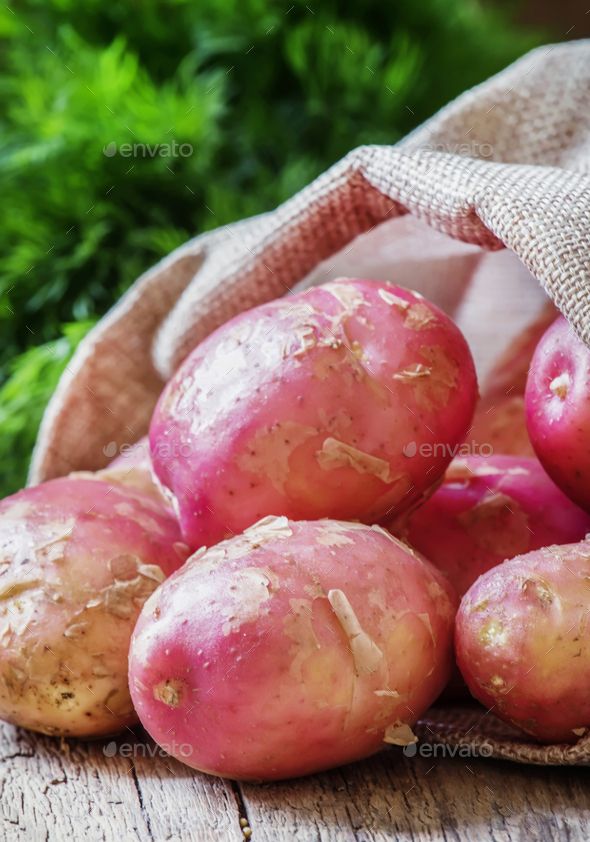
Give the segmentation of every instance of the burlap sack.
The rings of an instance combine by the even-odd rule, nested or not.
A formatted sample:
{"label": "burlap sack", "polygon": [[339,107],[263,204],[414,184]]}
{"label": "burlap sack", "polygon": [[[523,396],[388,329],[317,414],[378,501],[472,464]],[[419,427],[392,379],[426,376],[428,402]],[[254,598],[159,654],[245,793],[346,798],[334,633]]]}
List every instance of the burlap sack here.
{"label": "burlap sack", "polygon": [[[66,371],[47,410],[32,461],[32,483],[80,469],[101,468],[119,445],[134,441],[146,431],[151,411],[164,382],[187,353],[204,337],[234,314],[310,283],[317,283],[342,274],[389,279],[422,290],[456,318],[473,346],[480,374],[484,377],[494,359],[541,311],[548,295],[584,341],[590,344],[590,180],[585,173],[590,166],[590,41],[539,48],[485,84],[469,91],[396,146],[367,146],[356,149],[300,193],[273,212],[196,237],[143,276],[84,341]],[[421,739],[478,747],[484,740],[494,756],[539,763],[580,763],[590,761],[590,738],[582,738],[574,747],[539,746],[521,737],[480,708],[472,710],[435,709],[420,725]]]}

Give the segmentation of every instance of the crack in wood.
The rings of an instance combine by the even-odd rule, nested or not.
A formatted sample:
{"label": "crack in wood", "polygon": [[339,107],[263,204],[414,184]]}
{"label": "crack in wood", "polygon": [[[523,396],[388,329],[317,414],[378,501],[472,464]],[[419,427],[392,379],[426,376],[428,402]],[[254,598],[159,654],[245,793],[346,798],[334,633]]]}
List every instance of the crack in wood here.
{"label": "crack in wood", "polygon": [[35,756],[34,752],[30,753],[19,751],[10,754],[4,755],[0,758],[0,763],[18,758],[25,758],[29,759]]}
{"label": "crack in wood", "polygon": [[[251,826],[246,805],[240,786],[239,782],[235,781],[230,781],[231,787],[236,803],[238,811],[238,815],[240,826],[240,830],[243,836],[245,836],[244,830],[247,827],[251,829]],[[243,825],[242,819],[247,823]],[[252,834],[247,838],[252,838],[253,832]]]}
{"label": "crack in wood", "polygon": [[134,763],[131,764],[131,775],[137,794],[141,813],[145,821],[149,837],[152,842],[155,842],[152,830],[150,816],[145,807],[141,788]]}
{"label": "crack in wood", "polygon": [[409,758],[393,750],[338,770],[300,779],[263,784],[237,783],[201,774],[167,757],[136,748],[131,769],[128,751],[106,756],[103,742],[73,742],[67,755],[53,738],[30,734],[25,742],[22,733],[7,725],[0,727],[0,800],[0,842],[15,839],[60,842],[79,839],[108,842],[211,842],[248,841],[251,831],[256,842],[391,842],[395,839],[414,842],[505,842],[508,838],[586,842],[590,839],[590,814],[588,810],[589,768],[521,767],[510,763],[473,758],[468,767],[459,759],[439,758],[433,769],[431,758]]}

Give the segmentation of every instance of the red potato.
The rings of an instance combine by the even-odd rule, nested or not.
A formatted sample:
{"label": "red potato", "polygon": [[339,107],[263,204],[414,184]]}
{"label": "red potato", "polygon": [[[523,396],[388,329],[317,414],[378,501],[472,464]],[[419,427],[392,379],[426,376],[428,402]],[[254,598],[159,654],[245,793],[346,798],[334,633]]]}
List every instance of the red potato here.
{"label": "red potato", "polygon": [[0,502],[0,718],[43,733],[83,737],[110,734],[136,721],[127,686],[127,661],[130,635],[144,601],[164,578],[179,567],[188,554],[174,519],[149,497],[96,480],[73,477],[58,479],[24,490]]}
{"label": "red potato", "polygon": [[455,641],[458,664],[472,694],[499,717],[543,742],[573,742],[587,732],[590,722],[590,543],[583,543],[543,548],[510,560],[482,576],[464,596],[457,616]]}
{"label": "red potato", "polygon": [[509,455],[534,456],[534,451],[528,435],[525,416],[524,395],[529,368],[534,351],[542,335],[555,318],[558,312],[552,303],[548,303],[533,323],[515,339],[496,361],[482,386],[482,397],[477,406],[469,436],[472,443],[480,445],[480,455],[504,454]]}
{"label": "red potato", "polygon": [[590,511],[590,351],[576,336],[566,320],[560,316],[544,334],[534,354],[526,389],[526,415],[528,431],[537,455],[547,472],[565,493],[580,506]]}
{"label": "red potato", "polygon": [[492,397],[482,399],[476,409],[472,425],[468,437],[472,447],[482,454],[499,454],[521,456],[534,456],[534,451],[528,435],[525,416],[524,399],[522,395]]}
{"label": "red potato", "polygon": [[560,313],[551,302],[547,302],[533,323],[520,333],[497,359],[485,380],[482,392],[484,398],[499,398],[517,395],[524,395],[532,357],[540,340],[543,335]]}
{"label": "red potato", "polygon": [[479,576],[508,558],[552,544],[563,544],[581,540],[590,532],[590,516],[568,499],[546,474],[536,459],[510,456],[478,457],[472,456],[454,460],[447,472],[443,484],[423,506],[391,525],[392,531],[419,551],[447,575],[460,595],[466,592]]}
{"label": "red potato", "polygon": [[477,388],[472,358],[462,334],[444,313],[416,293],[380,282],[341,280],[256,308],[237,317],[215,332],[192,352],[163,392],[151,423],[150,440],[154,468],[161,482],[174,493],[184,537],[192,546],[211,545],[272,513],[302,520],[329,517],[373,522],[412,505],[435,486],[466,433],[473,414]]}
{"label": "red potato", "polygon": [[161,746],[186,764],[211,774],[240,779],[278,779],[311,773],[369,755],[387,743],[404,744],[415,741],[410,728],[436,697],[449,677],[455,600],[450,584],[431,565],[379,527],[332,521],[296,522],[270,516],[237,537],[195,555],[148,600],[138,622],[131,644],[129,682],[134,704],[144,727]]}

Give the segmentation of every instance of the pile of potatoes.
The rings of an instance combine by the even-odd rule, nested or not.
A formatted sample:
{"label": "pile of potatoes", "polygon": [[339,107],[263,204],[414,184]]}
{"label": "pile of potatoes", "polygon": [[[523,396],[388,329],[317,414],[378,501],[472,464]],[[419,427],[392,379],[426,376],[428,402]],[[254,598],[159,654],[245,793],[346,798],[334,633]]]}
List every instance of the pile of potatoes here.
{"label": "pile of potatoes", "polygon": [[[521,347],[513,363],[503,361],[509,401],[487,394],[479,405],[474,363],[465,339],[450,318],[416,292],[378,281],[343,279],[247,311],[213,333],[190,354],[164,390],[153,415],[148,441],[96,474],[78,473],[22,491],[0,503],[0,717],[19,725],[57,736],[102,737],[139,721],[164,749],[194,768],[235,779],[278,779],[310,773],[370,755],[385,744],[404,745],[416,740],[411,727],[450,684],[540,741],[574,742],[590,728],[590,502],[590,354],[560,316],[542,336],[531,358]],[[493,456],[469,452],[472,428],[482,444],[489,415],[495,417]]]}

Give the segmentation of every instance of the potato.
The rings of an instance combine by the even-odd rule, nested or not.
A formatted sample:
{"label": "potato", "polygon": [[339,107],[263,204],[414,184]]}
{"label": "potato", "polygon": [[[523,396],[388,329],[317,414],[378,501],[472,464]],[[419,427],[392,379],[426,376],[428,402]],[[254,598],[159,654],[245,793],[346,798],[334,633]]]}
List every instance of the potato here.
{"label": "potato", "polygon": [[522,456],[534,456],[534,450],[529,438],[526,424],[524,399],[522,395],[487,397],[477,405],[472,426],[469,432],[469,439],[474,452],[483,455],[500,454]]}
{"label": "potato", "polygon": [[127,687],[127,661],[130,635],[143,602],[166,576],[179,567],[190,551],[182,542],[175,520],[147,496],[98,481],[72,477],[54,480],[20,492],[0,502],[0,718],[43,733],[70,736],[96,736],[112,733],[136,720]]}
{"label": "potato", "polygon": [[472,443],[481,446],[477,452],[481,455],[503,454],[508,455],[534,456],[534,451],[529,438],[526,425],[524,399],[525,387],[532,356],[541,337],[558,313],[554,305],[548,302],[535,321],[517,336],[497,359],[482,385],[482,396],[476,408],[472,426],[469,432],[469,438]]}
{"label": "potato", "polygon": [[506,456],[464,457],[453,462],[445,475],[444,483],[422,507],[391,525],[392,531],[422,553],[448,576],[459,594],[463,594],[479,576],[508,558],[555,543],[568,543],[582,540],[590,531],[590,516],[569,500],[546,474],[536,459]]}
{"label": "potato", "polygon": [[300,519],[331,517],[372,522],[409,507],[435,486],[466,433],[473,414],[477,388],[473,361],[463,336],[449,318],[417,293],[376,281],[340,280],[247,311],[217,330],[192,352],[162,394],[151,424],[150,441],[155,471],[162,483],[175,494],[183,534],[190,545],[212,544],[271,514]]}
{"label": "potato", "polygon": [[547,301],[535,320],[531,323],[514,338],[509,345],[497,358],[485,379],[482,389],[482,398],[500,398],[518,395],[523,396],[525,392],[528,375],[532,358],[538,344],[543,335],[560,313],[551,302]]}
{"label": "potato", "polygon": [[566,495],[590,512],[590,448],[588,444],[590,436],[590,351],[575,335],[565,319],[560,316],[544,334],[534,354],[526,389],[526,413],[528,432],[537,455],[545,469]]}
{"label": "potato", "polygon": [[540,741],[553,742],[573,742],[585,733],[590,724],[590,542],[543,548],[505,562],[482,576],[464,596],[457,616],[455,641],[459,667],[473,695],[502,719],[513,724]]}
{"label": "potato", "polygon": [[241,779],[278,779],[310,773],[369,755],[387,742],[401,744],[414,741],[411,726],[439,693],[449,675],[455,598],[449,585],[438,571],[379,527],[333,521],[293,522],[284,517],[268,517],[239,536],[195,555],[147,600],[134,633],[130,653],[130,688],[135,707],[144,726],[161,746],[186,764],[212,774]]}

